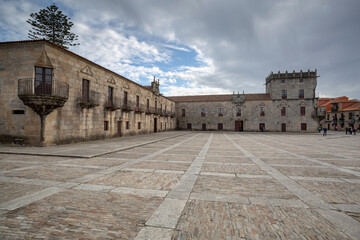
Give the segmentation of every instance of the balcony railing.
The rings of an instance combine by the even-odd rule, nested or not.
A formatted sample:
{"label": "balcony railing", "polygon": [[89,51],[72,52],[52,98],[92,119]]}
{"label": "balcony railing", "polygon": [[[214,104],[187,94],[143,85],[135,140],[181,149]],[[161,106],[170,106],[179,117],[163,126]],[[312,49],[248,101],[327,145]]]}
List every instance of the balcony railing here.
{"label": "balcony railing", "polygon": [[82,96],[79,102],[80,107],[85,108],[92,108],[100,105],[100,94],[99,92],[91,91],[89,95],[90,96]]}
{"label": "balcony railing", "polygon": [[122,106],[122,110],[126,112],[134,111],[135,109],[135,103],[131,101],[126,101],[128,102],[123,102]]}
{"label": "balcony railing", "polygon": [[145,111],[145,106],[141,104],[137,105],[137,107],[135,104],[135,112],[140,113],[144,113]]}
{"label": "balcony railing", "polygon": [[54,96],[68,99],[69,95],[69,84],[62,82],[58,81],[54,79],[53,78],[51,82],[46,82],[39,79],[31,78],[21,78],[23,79],[18,79],[18,96],[41,95]]}
{"label": "balcony railing", "polygon": [[105,103],[105,107],[107,110],[114,111],[121,108],[121,102],[120,98],[116,97],[111,98],[113,99],[108,99]]}
{"label": "balcony railing", "polygon": [[176,114],[174,113],[172,113],[170,114],[171,118],[175,118]]}

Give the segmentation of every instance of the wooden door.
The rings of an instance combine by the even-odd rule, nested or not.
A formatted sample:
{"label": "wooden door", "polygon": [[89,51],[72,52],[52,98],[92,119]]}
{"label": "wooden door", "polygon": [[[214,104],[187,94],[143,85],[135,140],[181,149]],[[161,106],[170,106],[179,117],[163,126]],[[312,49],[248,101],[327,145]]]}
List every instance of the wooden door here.
{"label": "wooden door", "polygon": [[223,130],[223,123],[218,123],[218,130]]}
{"label": "wooden door", "polygon": [[286,132],[286,124],[284,123],[283,122],[281,130],[282,129],[281,131],[283,132]]}
{"label": "wooden door", "polygon": [[206,131],[206,124],[204,122],[202,125],[202,131]]}
{"label": "wooden door", "polygon": [[240,121],[236,120],[238,121],[235,121],[235,130],[236,132],[240,131]]}
{"label": "wooden door", "polygon": [[157,118],[154,118],[154,133],[158,132],[157,131]]}

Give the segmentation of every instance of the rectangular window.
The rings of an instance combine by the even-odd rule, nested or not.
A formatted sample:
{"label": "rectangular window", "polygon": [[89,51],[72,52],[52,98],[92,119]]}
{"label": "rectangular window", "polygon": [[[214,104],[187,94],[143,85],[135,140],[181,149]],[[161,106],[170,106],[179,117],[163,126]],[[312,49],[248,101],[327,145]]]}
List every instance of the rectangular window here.
{"label": "rectangular window", "polygon": [[138,129],[141,129],[141,122],[138,122]]}
{"label": "rectangular window", "polygon": [[108,121],[104,121],[104,131],[108,131],[109,129],[109,122]]}
{"label": "rectangular window", "polygon": [[284,78],[283,80],[282,78],[281,83],[285,83],[286,82]]}
{"label": "rectangular window", "polygon": [[304,79],[299,79],[299,82],[302,83],[304,82]]}
{"label": "rectangular window", "polygon": [[139,111],[139,97],[137,94],[136,99],[136,111]]}
{"label": "rectangular window", "polygon": [[218,130],[223,130],[223,123],[218,123]]}
{"label": "rectangular window", "polygon": [[113,100],[113,88],[109,86],[108,89],[108,101],[112,106]]}
{"label": "rectangular window", "polygon": [[181,116],[184,117],[185,117],[185,109],[181,109]]}
{"label": "rectangular window", "polygon": [[126,129],[129,129],[129,121],[126,121]]}
{"label": "rectangular window", "polygon": [[205,117],[206,115],[205,108],[201,108],[201,117]]}
{"label": "rectangular window", "polygon": [[51,95],[52,91],[52,73],[53,69],[51,68],[35,67],[35,92],[36,94]]}
{"label": "rectangular window", "polygon": [[147,99],[147,111],[148,113],[150,108],[149,103],[149,99]]}
{"label": "rectangular window", "polygon": [[166,114],[167,110],[167,105],[165,105],[164,111]]}
{"label": "rectangular window", "polygon": [[305,123],[301,123],[301,130],[307,130],[307,124]]}
{"label": "rectangular window", "polygon": [[125,90],[124,92],[124,96],[123,103],[124,108],[127,109],[128,98],[128,94]]}
{"label": "rectangular window", "polygon": [[328,113],[327,115],[327,119],[328,121],[330,117]]}
{"label": "rectangular window", "polygon": [[352,119],[353,117],[353,115],[350,111],[349,115],[349,119]]}
{"label": "rectangular window", "polygon": [[223,116],[223,109],[222,108],[218,108],[218,116],[221,117]]}
{"label": "rectangular window", "polygon": [[155,99],[155,111],[157,111],[157,101]]}
{"label": "rectangular window", "polygon": [[300,111],[301,116],[305,116],[305,107],[302,107],[301,106]]}
{"label": "rectangular window", "polygon": [[83,79],[82,88],[82,98],[83,102],[87,102],[86,103],[90,101],[89,97],[90,93],[90,81],[85,79]]}
{"label": "rectangular window", "polygon": [[187,123],[187,129],[190,130],[192,129],[192,124],[191,123]]}
{"label": "rectangular window", "polygon": [[260,116],[265,116],[265,114],[264,107],[260,107]]}
{"label": "rectangular window", "polygon": [[241,116],[241,109],[239,108],[238,107],[236,115],[239,116]]}
{"label": "rectangular window", "polygon": [[281,112],[281,116],[285,116],[286,114],[286,107],[282,107]]}
{"label": "rectangular window", "polygon": [[301,89],[299,91],[299,99],[303,99],[304,97],[304,91],[305,90]]}
{"label": "rectangular window", "polygon": [[282,99],[287,99],[287,90],[281,90]]}

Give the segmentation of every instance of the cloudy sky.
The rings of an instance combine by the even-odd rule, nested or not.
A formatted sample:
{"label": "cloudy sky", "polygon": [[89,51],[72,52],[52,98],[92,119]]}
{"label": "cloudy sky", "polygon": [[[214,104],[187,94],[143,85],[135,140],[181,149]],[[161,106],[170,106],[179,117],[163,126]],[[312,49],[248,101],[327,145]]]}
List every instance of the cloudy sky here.
{"label": "cloudy sky", "polygon": [[143,85],[149,85],[153,75],[160,79],[162,93],[167,96],[178,95],[212,94],[229,93],[237,91],[248,93],[265,93],[264,79],[270,72],[301,71],[317,69],[319,77],[316,93],[321,97],[333,97],[345,95],[360,100],[360,0],[354,0],[213,0],[60,0],[56,1],[0,0],[0,41],[26,40],[30,25],[26,23],[31,12],[36,12],[54,2],[74,23],[72,31],[79,36],[79,46],[71,47],[70,50]]}

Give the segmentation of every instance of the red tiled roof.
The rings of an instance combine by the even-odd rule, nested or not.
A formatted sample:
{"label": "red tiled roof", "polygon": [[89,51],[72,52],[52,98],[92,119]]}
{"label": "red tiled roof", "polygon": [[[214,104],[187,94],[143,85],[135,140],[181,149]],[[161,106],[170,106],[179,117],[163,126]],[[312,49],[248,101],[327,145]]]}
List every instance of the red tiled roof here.
{"label": "red tiled roof", "polygon": [[[187,96],[176,96],[168,97],[169,99],[174,101],[177,102],[217,102],[228,101],[232,101],[232,98],[233,94],[228,94],[226,95],[207,95]],[[250,101],[271,100],[270,95],[268,94],[245,94],[245,101]]]}
{"label": "red tiled roof", "polygon": [[360,111],[360,102],[353,104],[343,109],[342,111]]}

